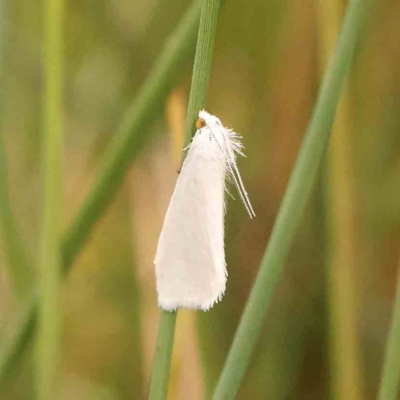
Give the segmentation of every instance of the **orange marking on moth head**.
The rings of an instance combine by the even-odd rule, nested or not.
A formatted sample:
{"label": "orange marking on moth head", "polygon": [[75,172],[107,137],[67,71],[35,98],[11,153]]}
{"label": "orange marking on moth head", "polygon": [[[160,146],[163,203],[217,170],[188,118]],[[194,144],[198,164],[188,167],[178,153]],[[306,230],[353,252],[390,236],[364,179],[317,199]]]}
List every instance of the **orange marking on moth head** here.
{"label": "orange marking on moth head", "polygon": [[198,118],[196,122],[196,128],[199,129],[200,129],[206,126],[206,123],[204,119],[202,118]]}

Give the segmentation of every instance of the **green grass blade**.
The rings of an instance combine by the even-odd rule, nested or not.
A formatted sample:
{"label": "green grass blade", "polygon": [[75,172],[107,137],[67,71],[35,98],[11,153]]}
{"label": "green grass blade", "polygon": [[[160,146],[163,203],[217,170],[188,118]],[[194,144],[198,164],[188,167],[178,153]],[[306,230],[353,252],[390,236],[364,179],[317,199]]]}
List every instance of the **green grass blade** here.
{"label": "green grass blade", "polygon": [[220,1],[203,0],[203,5],[200,22],[199,31],[193,70],[185,130],[185,147],[189,144],[195,130],[195,123],[197,119],[199,111],[204,108],[208,84],[211,71],[212,57],[214,51],[214,47],[220,3]]}
{"label": "green grass blade", "polygon": [[[63,258],[63,272],[66,273],[70,268],[77,254],[83,246],[96,222],[105,210],[114,197],[119,188],[130,162],[137,156],[145,143],[149,140],[149,136],[143,133],[144,129],[149,125],[158,108],[162,105],[172,85],[180,76],[180,67],[190,53],[189,51],[195,41],[200,16],[201,6],[200,0],[195,0],[173,34],[166,43],[165,47],[144,85],[130,107],[117,133],[114,141],[104,157],[103,164],[95,184],[79,212],[75,220],[63,239],[61,250]],[[3,342],[0,351],[0,380],[21,349],[27,334],[34,318],[33,314],[36,310],[37,296],[33,295],[24,309],[31,311],[22,313],[16,324],[9,329],[10,333]]]}
{"label": "green grass blade", "polygon": [[[26,295],[28,295],[31,288],[33,277],[33,267],[29,264],[23,241],[13,214],[8,187],[9,182],[7,157],[5,144],[3,140],[4,120],[5,115],[4,110],[6,98],[3,95],[0,101],[0,140],[0,235],[3,239],[4,248],[8,269],[8,275],[14,292],[19,300],[24,300]],[[5,65],[8,55],[9,6],[5,0],[0,0],[0,80],[4,88],[6,82]]]}
{"label": "green grass blade", "polygon": [[172,357],[177,311],[169,312],[161,310],[160,313],[157,340],[153,363],[153,368],[150,388],[149,399],[154,400],[167,398],[169,377]]}
{"label": "green grass blade", "polygon": [[396,296],[395,300],[392,320],[387,343],[382,375],[379,391],[378,400],[394,400],[398,399],[400,372],[400,279],[398,278],[397,283]]}
{"label": "green grass blade", "polygon": [[296,229],[300,221],[317,174],[318,169],[326,149],[338,101],[354,52],[360,29],[369,1],[361,0],[353,0],[349,4],[335,53],[329,65],[324,78],[311,120],[279,212],[253,288],[243,314],[230,351],[213,397],[214,400],[231,399],[235,398],[249,364],[251,355],[256,344],[265,319],[267,309],[285,264]]}
{"label": "green grass blade", "polygon": [[[199,110],[204,108],[211,68],[220,4],[220,0],[204,0],[201,14],[198,38],[197,42],[190,93],[185,132],[185,145],[189,144],[195,129],[195,123]],[[172,353],[177,312],[169,312],[161,310],[159,324],[156,348],[153,364],[152,380],[151,381],[149,399],[154,400],[159,400],[167,398]]]}
{"label": "green grass blade", "polygon": [[62,33],[64,4],[62,0],[45,0],[44,5],[45,10],[44,49],[43,53],[44,61],[44,80],[45,84],[44,97],[43,140],[43,159],[42,163],[43,183],[43,201],[39,269],[39,319],[37,345],[37,399],[42,400],[50,400],[57,397],[57,392],[61,351],[61,308],[60,299],[61,267],[62,261],[60,252],[61,244],[61,217],[62,147],[63,140],[62,129],[62,64],[63,42]]}

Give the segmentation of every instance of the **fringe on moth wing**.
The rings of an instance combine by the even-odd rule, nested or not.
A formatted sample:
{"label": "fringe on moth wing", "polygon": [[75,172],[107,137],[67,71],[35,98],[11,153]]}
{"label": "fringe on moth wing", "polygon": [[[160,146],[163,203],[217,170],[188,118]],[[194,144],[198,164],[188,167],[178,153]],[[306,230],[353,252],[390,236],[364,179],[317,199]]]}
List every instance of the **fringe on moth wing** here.
{"label": "fringe on moth wing", "polygon": [[201,308],[202,311],[207,311],[209,310],[221,301],[224,296],[225,292],[225,290],[219,293],[217,298],[212,302],[208,303],[206,306]]}
{"label": "fringe on moth wing", "polygon": [[[243,152],[244,146],[241,140],[243,137],[233,130],[234,129],[225,128],[226,134],[227,132],[229,146],[232,151],[231,156],[227,160],[232,167],[236,166],[237,154],[243,157],[247,157]],[[234,179],[232,175],[232,169],[227,168],[226,177],[226,181],[230,184],[234,184]],[[234,200],[236,198],[230,193],[229,188],[227,184],[225,184],[225,193]]]}
{"label": "fringe on moth wing", "polygon": [[229,145],[234,154],[235,158],[238,155],[245,157],[247,156],[243,153],[244,146],[242,142],[242,136],[237,133],[232,129],[225,128],[228,137]]}

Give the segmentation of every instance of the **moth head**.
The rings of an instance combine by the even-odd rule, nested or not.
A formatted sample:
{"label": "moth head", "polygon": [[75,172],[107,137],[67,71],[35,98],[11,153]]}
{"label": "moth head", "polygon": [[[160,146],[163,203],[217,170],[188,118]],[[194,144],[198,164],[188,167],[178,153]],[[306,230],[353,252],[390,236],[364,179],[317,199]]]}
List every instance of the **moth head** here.
{"label": "moth head", "polygon": [[196,128],[199,129],[203,128],[207,126],[211,129],[214,127],[221,127],[222,125],[220,119],[210,114],[204,110],[203,110],[199,112],[199,117],[196,123]]}
{"label": "moth head", "polygon": [[196,122],[196,128],[199,129],[204,128],[206,125],[206,121],[202,118],[198,118]]}

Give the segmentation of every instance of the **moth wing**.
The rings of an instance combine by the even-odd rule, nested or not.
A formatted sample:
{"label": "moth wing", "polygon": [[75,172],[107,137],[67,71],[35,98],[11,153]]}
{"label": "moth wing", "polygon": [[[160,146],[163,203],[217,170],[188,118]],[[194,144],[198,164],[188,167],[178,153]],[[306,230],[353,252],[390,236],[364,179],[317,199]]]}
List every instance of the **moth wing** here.
{"label": "moth wing", "polygon": [[226,284],[226,269],[224,247],[224,211],[225,165],[220,158],[207,151],[192,146],[189,150],[176,184],[175,189],[168,208],[159,240],[155,260],[158,301],[161,308],[168,310],[173,310],[179,307],[207,310],[223,296]]}

